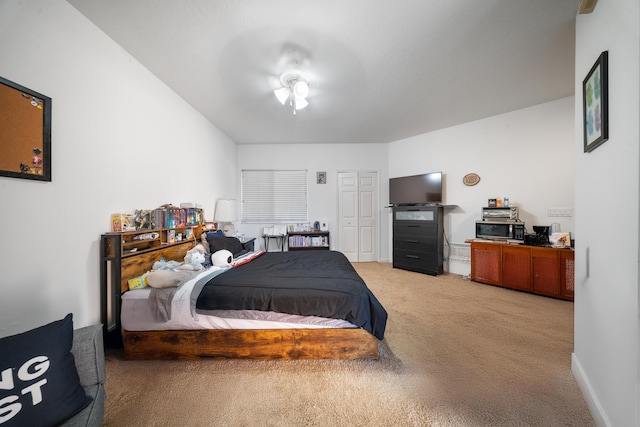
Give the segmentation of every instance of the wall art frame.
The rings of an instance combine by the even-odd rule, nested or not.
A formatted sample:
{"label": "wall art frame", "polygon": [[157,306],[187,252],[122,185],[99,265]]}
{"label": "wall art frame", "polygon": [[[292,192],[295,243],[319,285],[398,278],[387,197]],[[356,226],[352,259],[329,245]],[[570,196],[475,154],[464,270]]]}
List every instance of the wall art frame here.
{"label": "wall art frame", "polygon": [[51,182],[51,118],[52,102],[51,98],[6,79],[0,76],[0,176]]}
{"label": "wall art frame", "polygon": [[318,172],[317,173],[317,184],[326,184],[327,182],[327,176],[326,172],[322,171]]}
{"label": "wall art frame", "polygon": [[474,173],[467,173],[463,178],[463,183],[467,186],[473,186],[477,185],[480,181],[480,177],[478,174]]}
{"label": "wall art frame", "polygon": [[601,145],[608,140],[609,133],[608,118],[608,51],[604,51],[599,56],[597,60],[583,81],[583,120],[584,152],[589,153]]}

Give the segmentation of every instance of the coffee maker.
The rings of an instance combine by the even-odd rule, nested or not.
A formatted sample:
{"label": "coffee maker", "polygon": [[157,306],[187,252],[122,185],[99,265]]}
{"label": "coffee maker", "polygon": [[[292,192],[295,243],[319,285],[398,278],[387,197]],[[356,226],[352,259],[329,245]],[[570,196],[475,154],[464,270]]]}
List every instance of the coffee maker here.
{"label": "coffee maker", "polygon": [[550,231],[551,227],[549,226],[533,226],[534,234],[527,234],[525,237],[525,244],[535,246],[545,246],[550,245],[549,236]]}

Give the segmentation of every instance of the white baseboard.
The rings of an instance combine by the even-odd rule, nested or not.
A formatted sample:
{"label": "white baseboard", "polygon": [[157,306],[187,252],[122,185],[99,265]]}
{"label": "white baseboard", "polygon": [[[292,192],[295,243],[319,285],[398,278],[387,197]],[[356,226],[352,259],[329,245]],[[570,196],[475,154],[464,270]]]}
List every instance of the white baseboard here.
{"label": "white baseboard", "polygon": [[450,273],[459,275],[466,278],[470,277],[471,270],[470,263],[466,262],[461,262],[453,260],[450,260],[446,269]]}
{"label": "white baseboard", "polygon": [[574,376],[583,395],[596,424],[601,427],[608,427],[612,426],[590,383],[590,382],[579,361],[575,353],[572,353],[571,369]]}

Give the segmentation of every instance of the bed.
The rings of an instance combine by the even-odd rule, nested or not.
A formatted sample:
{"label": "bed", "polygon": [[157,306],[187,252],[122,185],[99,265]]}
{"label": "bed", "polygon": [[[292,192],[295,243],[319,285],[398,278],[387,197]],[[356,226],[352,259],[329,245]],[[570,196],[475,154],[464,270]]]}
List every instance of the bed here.
{"label": "bed", "polygon": [[245,255],[246,259],[231,268],[219,269],[212,267],[196,274],[177,289],[172,297],[170,319],[160,322],[149,317],[148,298],[152,291],[148,289],[129,291],[126,280],[150,270],[154,262],[160,258],[182,260],[189,247],[179,250],[159,250],[123,268],[121,290],[121,328],[125,359],[188,359],[205,358],[290,359],[378,359],[378,343],[384,338],[387,316],[386,311],[356,272],[343,254],[333,251],[252,253]]}

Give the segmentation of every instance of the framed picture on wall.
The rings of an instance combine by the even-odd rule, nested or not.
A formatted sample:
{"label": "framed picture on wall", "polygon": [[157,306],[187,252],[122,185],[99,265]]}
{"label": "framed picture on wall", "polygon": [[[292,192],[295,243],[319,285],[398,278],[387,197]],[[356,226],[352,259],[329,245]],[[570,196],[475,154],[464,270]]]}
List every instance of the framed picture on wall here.
{"label": "framed picture on wall", "polygon": [[0,176],[45,181],[51,181],[51,98],[29,89],[6,79],[0,77]]}
{"label": "framed picture on wall", "polygon": [[322,171],[324,172],[317,172],[317,184],[326,184],[327,182],[326,172]]}
{"label": "framed picture on wall", "polygon": [[584,153],[590,152],[608,140],[608,51],[603,51],[583,81],[583,122],[584,144]]}

